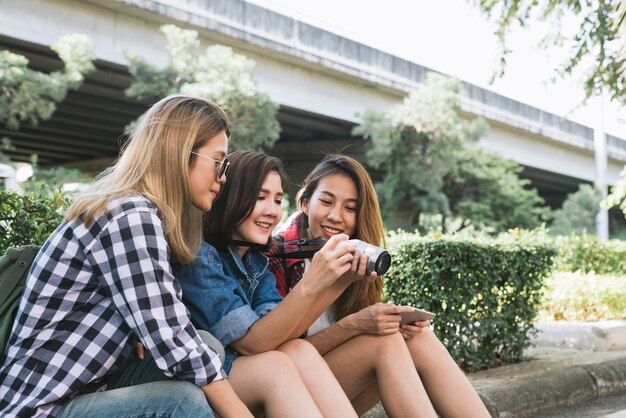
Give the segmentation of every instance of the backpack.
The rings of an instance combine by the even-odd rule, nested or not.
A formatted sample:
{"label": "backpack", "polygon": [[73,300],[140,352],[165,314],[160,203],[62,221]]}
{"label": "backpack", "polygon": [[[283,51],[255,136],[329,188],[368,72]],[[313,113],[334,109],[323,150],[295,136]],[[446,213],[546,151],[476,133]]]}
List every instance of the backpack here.
{"label": "backpack", "polygon": [[35,258],[41,247],[34,245],[27,245],[19,248],[9,248],[5,254],[0,257],[0,365],[3,363],[5,355],[5,348],[9,339],[22,294],[23,294],[26,277]]}

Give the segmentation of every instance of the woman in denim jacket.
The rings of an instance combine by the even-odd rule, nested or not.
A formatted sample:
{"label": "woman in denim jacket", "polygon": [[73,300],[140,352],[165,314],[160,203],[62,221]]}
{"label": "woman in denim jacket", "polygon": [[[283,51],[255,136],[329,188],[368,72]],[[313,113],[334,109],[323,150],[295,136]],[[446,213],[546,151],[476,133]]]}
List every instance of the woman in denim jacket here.
{"label": "woman in denim jacket", "polygon": [[[236,393],[253,413],[271,416],[295,416],[356,417],[356,413],[326,363],[312,345],[298,338],[331,302],[319,296],[328,288],[344,289],[351,281],[365,278],[365,260],[348,248],[334,248],[348,236],[336,236],[314,257],[309,273],[283,302],[277,291],[273,274],[268,270],[268,260],[256,246],[238,245],[243,242],[262,245],[269,243],[272,231],[282,216],[283,187],[287,184],[282,162],[259,152],[234,152],[229,158],[230,164],[229,180],[223,187],[209,216],[205,217],[204,243],[195,262],[175,270],[183,291],[183,301],[189,309],[194,326],[211,332],[226,348],[225,370]],[[356,268],[360,260],[362,268]]]}

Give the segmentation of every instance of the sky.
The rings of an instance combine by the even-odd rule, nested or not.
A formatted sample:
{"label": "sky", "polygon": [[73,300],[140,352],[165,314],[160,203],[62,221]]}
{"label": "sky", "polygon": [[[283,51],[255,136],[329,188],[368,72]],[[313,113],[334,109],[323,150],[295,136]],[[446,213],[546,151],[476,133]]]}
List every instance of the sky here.
{"label": "sky", "polygon": [[[512,50],[504,76],[488,84],[497,66],[497,38],[494,34],[496,26],[467,0],[246,0],[253,3],[331,31],[343,36],[482,87],[522,102],[592,127],[602,123],[606,132],[626,139],[626,110],[607,100],[591,99],[587,105],[580,105],[584,98],[581,74],[554,81],[556,67],[566,58],[566,50],[554,47],[547,50],[539,47],[539,43],[551,28],[548,24],[532,24],[529,28],[512,30],[507,46]],[[565,22],[569,31],[577,28],[574,19]]]}

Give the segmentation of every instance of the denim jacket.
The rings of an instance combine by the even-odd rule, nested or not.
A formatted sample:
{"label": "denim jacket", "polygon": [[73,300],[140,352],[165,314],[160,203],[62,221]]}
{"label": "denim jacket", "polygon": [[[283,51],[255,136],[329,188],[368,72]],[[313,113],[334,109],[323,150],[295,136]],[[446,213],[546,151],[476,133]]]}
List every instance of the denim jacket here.
{"label": "denim jacket", "polygon": [[[182,288],[183,301],[190,312],[192,323],[199,329],[207,330],[225,346],[243,337],[254,323],[274,308],[283,299],[277,292],[274,276],[268,268],[268,258],[256,250],[250,248],[242,258],[231,248],[224,252],[219,252],[211,245],[203,243],[197,257],[193,263],[185,266],[180,266],[173,271]],[[230,369],[230,364],[225,365],[225,370]]]}

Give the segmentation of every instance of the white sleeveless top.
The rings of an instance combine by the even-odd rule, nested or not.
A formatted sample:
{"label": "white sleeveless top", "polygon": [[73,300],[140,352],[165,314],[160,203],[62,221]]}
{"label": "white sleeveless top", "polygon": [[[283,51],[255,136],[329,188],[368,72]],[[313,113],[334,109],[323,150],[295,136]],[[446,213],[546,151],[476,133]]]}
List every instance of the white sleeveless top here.
{"label": "white sleeveless top", "polygon": [[[320,316],[309,328],[306,335],[309,336],[319,332],[329,327],[333,324],[332,317],[331,309],[330,307],[320,315]],[[305,266],[304,267],[304,273],[308,270],[311,264],[311,259],[304,259]]]}
{"label": "white sleeveless top", "polygon": [[319,318],[313,323],[307,331],[307,336],[309,336],[319,332],[331,326],[333,322],[331,319],[331,309],[327,309],[327,310],[323,312]]}

